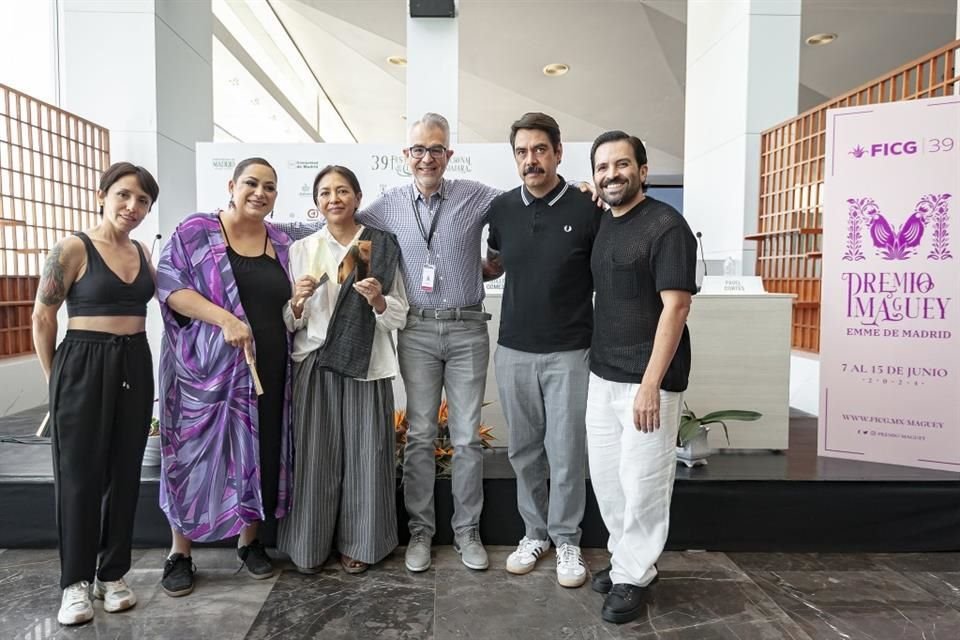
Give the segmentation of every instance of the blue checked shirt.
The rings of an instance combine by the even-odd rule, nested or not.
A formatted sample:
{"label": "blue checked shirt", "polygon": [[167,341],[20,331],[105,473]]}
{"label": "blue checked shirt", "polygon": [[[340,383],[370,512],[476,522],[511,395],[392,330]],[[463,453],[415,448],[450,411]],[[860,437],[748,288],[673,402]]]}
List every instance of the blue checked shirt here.
{"label": "blue checked shirt", "polygon": [[[502,192],[498,189],[470,180],[444,178],[440,190],[425,200],[412,183],[385,191],[383,195],[356,215],[357,222],[392,233],[397,237],[402,253],[401,260],[405,286],[411,307],[427,309],[450,309],[475,305],[483,301],[484,295],[481,267],[481,233],[491,201]],[[296,240],[316,232],[323,223],[280,223],[275,225]],[[435,267],[433,292],[424,291],[421,286],[424,266],[429,263]],[[423,234],[428,234],[439,212],[429,250]],[[417,222],[414,207],[419,212],[422,228]]]}

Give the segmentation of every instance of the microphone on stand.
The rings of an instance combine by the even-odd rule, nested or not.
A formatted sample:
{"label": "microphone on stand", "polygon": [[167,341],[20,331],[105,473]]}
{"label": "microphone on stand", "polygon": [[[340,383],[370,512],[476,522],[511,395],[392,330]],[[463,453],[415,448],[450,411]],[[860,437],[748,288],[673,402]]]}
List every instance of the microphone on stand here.
{"label": "microphone on stand", "polygon": [[[701,259],[701,262],[703,266],[703,277],[706,277],[708,275],[707,264],[705,258],[702,240],[702,234],[699,230],[695,234],[699,247]],[[702,280],[701,285],[698,289],[702,288]]]}
{"label": "microphone on stand", "polygon": [[161,233],[157,233],[151,245],[150,252],[151,256],[153,256],[155,248],[157,243],[162,237]]}
{"label": "microphone on stand", "polygon": [[705,259],[703,246],[702,239],[702,233],[698,230],[695,235],[697,239],[700,251],[701,258],[701,262],[703,266],[704,276],[708,276],[707,267],[707,263]]}

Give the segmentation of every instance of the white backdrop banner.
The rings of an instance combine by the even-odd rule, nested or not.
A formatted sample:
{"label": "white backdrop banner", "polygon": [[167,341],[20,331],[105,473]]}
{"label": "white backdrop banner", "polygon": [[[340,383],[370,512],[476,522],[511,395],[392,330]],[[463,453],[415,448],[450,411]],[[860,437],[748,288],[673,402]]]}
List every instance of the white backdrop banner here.
{"label": "white backdrop banner", "polygon": [[960,471],[960,248],[957,244],[960,183],[960,98],[948,97],[828,110],[823,217],[819,455],[955,471]]}
{"label": "white backdrop banner", "polygon": [[[237,162],[249,157],[263,157],[277,169],[279,194],[273,220],[279,222],[316,220],[321,217],[312,199],[312,182],[320,169],[329,164],[340,164],[356,172],[367,203],[372,202],[387,188],[411,183],[412,178],[401,150],[396,145],[374,144],[313,144],[198,143],[196,156],[197,192],[197,211],[209,211],[226,207],[228,200],[227,186]],[[458,144],[445,172],[445,177],[469,179],[506,190],[519,186],[520,180],[508,143],[494,144]],[[558,172],[568,181],[589,181],[591,177],[589,157],[591,142],[563,144],[563,158]],[[498,292],[502,287],[503,278],[485,284],[488,292]]]}
{"label": "white backdrop banner", "polygon": [[[395,186],[409,184],[412,178],[400,149],[394,145],[372,144],[297,144],[197,143],[197,205],[199,212],[225,207],[228,198],[227,185],[236,163],[245,158],[255,156],[263,157],[275,167],[278,174],[279,192],[274,221],[312,220],[320,217],[312,199],[312,183],[319,169],[329,164],[338,164],[350,168],[357,174],[366,202],[371,202],[385,190]],[[445,172],[446,177],[470,179],[506,190],[514,188],[521,183],[508,143],[498,144],[458,144]],[[558,170],[567,181],[589,180],[591,176],[589,160],[590,143],[566,143],[563,147],[563,160]]]}

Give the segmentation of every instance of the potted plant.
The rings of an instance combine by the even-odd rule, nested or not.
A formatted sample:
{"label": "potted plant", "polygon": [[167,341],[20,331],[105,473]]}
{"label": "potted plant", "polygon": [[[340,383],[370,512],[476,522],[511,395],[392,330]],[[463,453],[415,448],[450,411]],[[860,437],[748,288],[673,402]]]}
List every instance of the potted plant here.
{"label": "potted plant", "polygon": [[[438,415],[438,430],[434,442],[434,449],[437,477],[451,477],[452,471],[454,449],[450,436],[448,424],[448,407],[445,398],[441,403]],[[397,468],[402,470],[403,456],[408,428],[408,423],[405,410],[395,410],[396,451]],[[492,427],[481,424],[479,430],[481,444],[484,449],[493,449],[492,441],[496,439],[492,433]],[[484,407],[490,403],[483,403]]]}
{"label": "potted plant", "polygon": [[706,458],[712,453],[707,440],[711,424],[718,424],[722,426],[727,443],[730,444],[726,421],[732,420],[743,421],[755,421],[763,416],[759,412],[742,410],[724,410],[712,412],[699,417],[684,403],[677,437],[676,452],[678,460],[688,467],[708,464]]}
{"label": "potted plant", "polygon": [[150,424],[150,429],[148,435],[147,442],[143,458],[142,466],[147,467],[159,466],[161,461],[159,420],[157,417],[153,417]]}

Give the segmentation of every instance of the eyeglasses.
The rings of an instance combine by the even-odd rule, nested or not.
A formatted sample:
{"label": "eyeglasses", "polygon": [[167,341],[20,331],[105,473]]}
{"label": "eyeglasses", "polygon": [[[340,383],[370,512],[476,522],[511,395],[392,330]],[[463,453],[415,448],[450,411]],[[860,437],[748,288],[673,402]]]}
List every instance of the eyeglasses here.
{"label": "eyeglasses", "polygon": [[421,159],[429,152],[430,156],[435,159],[441,159],[446,155],[447,149],[441,145],[433,146],[428,148],[421,145],[417,145],[409,147],[408,151],[411,156],[416,159]]}

